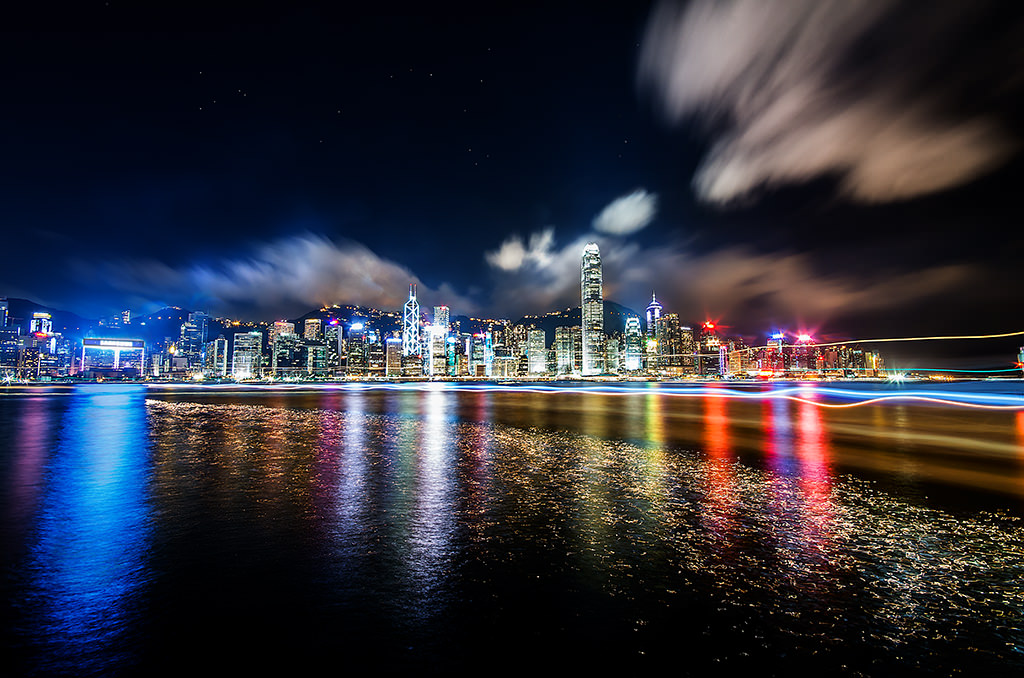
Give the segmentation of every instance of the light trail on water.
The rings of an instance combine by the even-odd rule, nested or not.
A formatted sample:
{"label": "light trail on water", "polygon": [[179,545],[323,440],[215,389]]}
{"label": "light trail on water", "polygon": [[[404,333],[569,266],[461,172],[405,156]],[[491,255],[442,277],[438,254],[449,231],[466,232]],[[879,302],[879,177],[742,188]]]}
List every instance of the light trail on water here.
{"label": "light trail on water", "polygon": [[152,389],[191,390],[234,392],[241,390],[272,391],[349,391],[356,392],[375,391],[428,392],[432,391],[502,393],[523,393],[547,395],[563,394],[626,395],[647,395],[656,394],[674,398],[721,398],[737,400],[788,400],[825,408],[840,409],[892,402],[908,402],[990,410],[1024,410],[1024,385],[1020,394],[962,393],[923,389],[864,392],[856,390],[808,385],[790,386],[759,391],[749,391],[723,386],[677,386],[661,384],[652,387],[611,384],[572,386],[536,384],[467,383],[453,382],[370,383],[350,383],[281,385],[277,384],[244,384],[225,389],[223,385],[184,384],[167,387],[151,385]]}

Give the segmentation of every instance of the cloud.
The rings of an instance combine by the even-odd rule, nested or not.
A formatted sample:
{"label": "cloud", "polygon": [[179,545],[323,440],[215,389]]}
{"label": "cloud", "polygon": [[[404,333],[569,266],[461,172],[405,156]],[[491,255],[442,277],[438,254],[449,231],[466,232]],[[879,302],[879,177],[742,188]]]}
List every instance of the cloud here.
{"label": "cloud", "polygon": [[554,242],[554,231],[550,228],[531,235],[528,243],[524,244],[522,237],[518,235],[511,236],[504,241],[497,251],[485,252],[485,259],[490,265],[505,271],[515,271],[525,266],[535,268],[546,268],[550,263],[551,249]]}
{"label": "cloud", "polygon": [[698,322],[709,314],[752,331],[773,322],[801,321],[819,324],[830,319],[853,314],[906,307],[977,281],[979,273],[967,265],[943,265],[910,272],[878,271],[874,278],[823,271],[810,254],[787,252],[758,252],[740,245],[698,254],[688,251],[678,244],[644,247],[620,237],[589,234],[557,247],[550,230],[532,236],[529,240],[547,244],[542,256],[534,255],[530,264],[504,269],[492,260],[496,277],[491,305],[514,318],[580,305],[579,271],[582,251],[587,242],[598,241],[602,257],[605,297],[642,313],[653,289],[669,311],[679,313],[682,322]]}
{"label": "cloud", "polygon": [[154,260],[133,260],[104,263],[90,273],[120,293],[129,295],[135,304],[170,303],[235,316],[259,318],[269,315],[286,316],[325,304],[360,304],[385,309],[400,308],[406,299],[409,283],[416,283],[421,304],[444,303],[468,312],[475,310],[476,305],[446,284],[435,287],[428,286],[408,268],[383,258],[357,242],[336,242],[318,235],[306,234],[270,242],[257,247],[248,255],[213,263],[174,267]]}
{"label": "cloud", "polygon": [[608,205],[602,211],[593,221],[593,226],[596,231],[603,233],[617,235],[627,235],[640,230],[649,224],[657,213],[657,196],[641,188],[629,194],[618,198]]}
{"label": "cloud", "polygon": [[[759,188],[804,181],[824,175],[838,176],[842,192],[855,200],[871,202],[905,199],[961,185],[1002,163],[1017,146],[976,96],[965,94],[968,82],[982,76],[993,92],[1013,86],[1015,59],[999,58],[1000,49],[1019,51],[1020,24],[1003,26],[984,54],[974,54],[957,40],[959,30],[984,14],[986,3],[970,8],[961,3],[930,4],[927,19],[892,0],[791,0],[772,2],[763,0],[695,1],[683,7],[663,2],[652,15],[645,35],[639,69],[640,82],[654,90],[669,118],[675,121],[692,116],[707,123],[715,143],[694,177],[695,190],[703,200],[724,203],[747,195]],[[952,113],[949,101],[973,103],[975,110]]]}

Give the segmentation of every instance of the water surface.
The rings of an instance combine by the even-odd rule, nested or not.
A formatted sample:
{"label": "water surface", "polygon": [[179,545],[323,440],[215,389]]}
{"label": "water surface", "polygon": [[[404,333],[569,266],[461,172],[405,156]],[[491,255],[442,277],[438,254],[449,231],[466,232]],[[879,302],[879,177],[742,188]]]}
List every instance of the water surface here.
{"label": "water surface", "polygon": [[675,397],[654,386],[638,393],[465,391],[443,386],[413,390],[163,390],[119,385],[0,395],[0,480],[3,492],[4,639],[12,673],[118,674],[165,670],[286,671],[337,663],[338,670],[491,672],[509,667],[649,671],[669,662],[683,676],[731,668],[777,674],[814,670],[832,674],[929,673],[1018,673],[1024,666],[1024,422],[1020,411],[971,409],[907,401],[831,410],[812,388],[805,400]]}

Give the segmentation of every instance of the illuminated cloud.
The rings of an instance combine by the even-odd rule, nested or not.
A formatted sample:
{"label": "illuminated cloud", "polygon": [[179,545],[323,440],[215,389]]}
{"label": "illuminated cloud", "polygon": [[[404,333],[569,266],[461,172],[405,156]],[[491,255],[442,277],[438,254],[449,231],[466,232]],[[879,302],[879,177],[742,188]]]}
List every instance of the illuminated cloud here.
{"label": "illuminated cloud", "polygon": [[554,242],[554,236],[553,229],[548,229],[532,234],[526,245],[520,235],[512,235],[504,241],[497,251],[485,253],[485,259],[490,265],[505,271],[515,271],[525,266],[535,268],[546,268],[550,263],[551,249]]}
{"label": "illuminated cloud", "polygon": [[400,308],[407,298],[408,284],[416,283],[421,304],[443,303],[467,311],[475,310],[475,305],[446,284],[434,288],[427,285],[408,268],[379,256],[361,244],[353,242],[338,243],[320,236],[306,234],[265,244],[254,249],[250,255],[210,264],[174,267],[155,261],[122,261],[103,265],[98,273],[115,289],[130,296],[139,305],[156,300],[229,315],[258,318],[292,315],[324,304],[360,304],[385,309]]}
{"label": "illuminated cloud", "polygon": [[[721,204],[747,195],[759,188],[803,181],[825,175],[838,176],[842,192],[854,199],[867,202],[905,199],[963,184],[1004,161],[1016,145],[971,92],[969,83],[982,76],[993,92],[1013,86],[1013,59],[995,56],[1001,51],[1018,50],[1021,26],[1006,26],[980,50],[990,50],[978,58],[958,48],[957,31],[985,12],[986,2],[931,4],[924,13],[889,0],[785,0],[736,0],[729,2],[697,0],[684,6],[663,3],[652,14],[644,40],[639,73],[641,83],[653,89],[670,119],[697,118],[714,130],[714,144],[693,181],[700,198]],[[951,113],[949,102],[969,101],[974,109]],[[979,73],[975,64],[983,64],[991,72]]]}
{"label": "illuminated cloud", "polygon": [[491,306],[514,319],[522,315],[578,306],[580,302],[579,270],[581,253],[587,242],[597,241],[601,249],[605,297],[642,313],[653,288],[661,301],[685,322],[696,322],[708,315],[737,320],[754,327],[776,320],[820,323],[839,316],[908,306],[978,280],[978,272],[965,265],[938,266],[908,273],[879,272],[872,278],[823,272],[810,254],[782,252],[762,254],[743,247],[729,247],[701,254],[692,253],[676,245],[645,247],[618,237],[589,234],[556,248],[550,231],[543,232],[543,242],[548,245],[541,256],[535,256],[533,265],[505,269],[492,262],[496,278]]}
{"label": "illuminated cloud", "polygon": [[615,235],[626,235],[638,231],[646,226],[653,220],[657,210],[657,196],[641,188],[629,194],[618,198],[604,208],[600,214],[593,220],[593,227],[598,232]]}

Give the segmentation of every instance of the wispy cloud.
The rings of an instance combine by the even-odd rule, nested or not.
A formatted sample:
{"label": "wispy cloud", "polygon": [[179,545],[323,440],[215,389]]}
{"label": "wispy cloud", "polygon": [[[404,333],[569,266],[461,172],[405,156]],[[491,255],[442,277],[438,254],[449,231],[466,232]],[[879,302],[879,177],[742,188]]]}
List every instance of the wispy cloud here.
{"label": "wispy cloud", "polygon": [[347,303],[368,305],[386,309],[400,307],[404,302],[409,283],[417,283],[421,304],[444,303],[469,311],[475,310],[475,303],[445,284],[432,288],[405,266],[381,257],[361,244],[349,241],[339,243],[317,235],[305,234],[256,246],[250,254],[210,264],[199,264],[177,267],[151,260],[130,260],[105,263],[90,271],[120,293],[129,295],[136,304],[173,303],[225,314],[258,317],[291,315],[322,304]]}
{"label": "wispy cloud", "polygon": [[601,212],[593,221],[593,227],[598,232],[615,235],[626,235],[639,231],[648,225],[656,215],[657,209],[657,196],[641,188],[629,194],[618,198],[604,208]]}
{"label": "wispy cloud", "polygon": [[937,266],[911,272],[878,271],[876,276],[868,278],[823,271],[811,255],[791,252],[762,253],[738,245],[700,254],[691,252],[676,244],[644,247],[620,237],[591,234],[557,246],[550,230],[543,232],[544,252],[536,252],[529,266],[503,269],[492,262],[496,279],[493,306],[514,316],[580,305],[579,270],[581,253],[587,242],[597,241],[601,249],[606,297],[642,312],[653,288],[664,303],[685,321],[700,321],[707,314],[754,328],[771,323],[800,321],[819,324],[833,318],[868,311],[906,307],[977,280],[978,272],[966,265]]}
{"label": "wispy cloud", "polygon": [[[735,0],[728,2],[697,0],[684,6],[664,2],[652,13],[644,41],[639,72],[641,83],[653,88],[672,121],[692,116],[708,122],[716,141],[693,181],[700,198],[717,203],[741,198],[758,188],[808,180],[823,175],[838,175],[843,193],[860,201],[891,201],[930,193],[962,184],[1001,163],[1017,146],[996,120],[975,103],[972,112],[950,112],[947,100],[956,99],[958,83],[979,75],[970,53],[948,54],[958,32],[988,3],[932,3],[925,12],[907,11],[894,0]],[[1012,85],[1016,76],[1014,61],[987,53],[985,79],[995,90]],[[1021,25],[1006,25],[984,49],[1020,50]]]}

